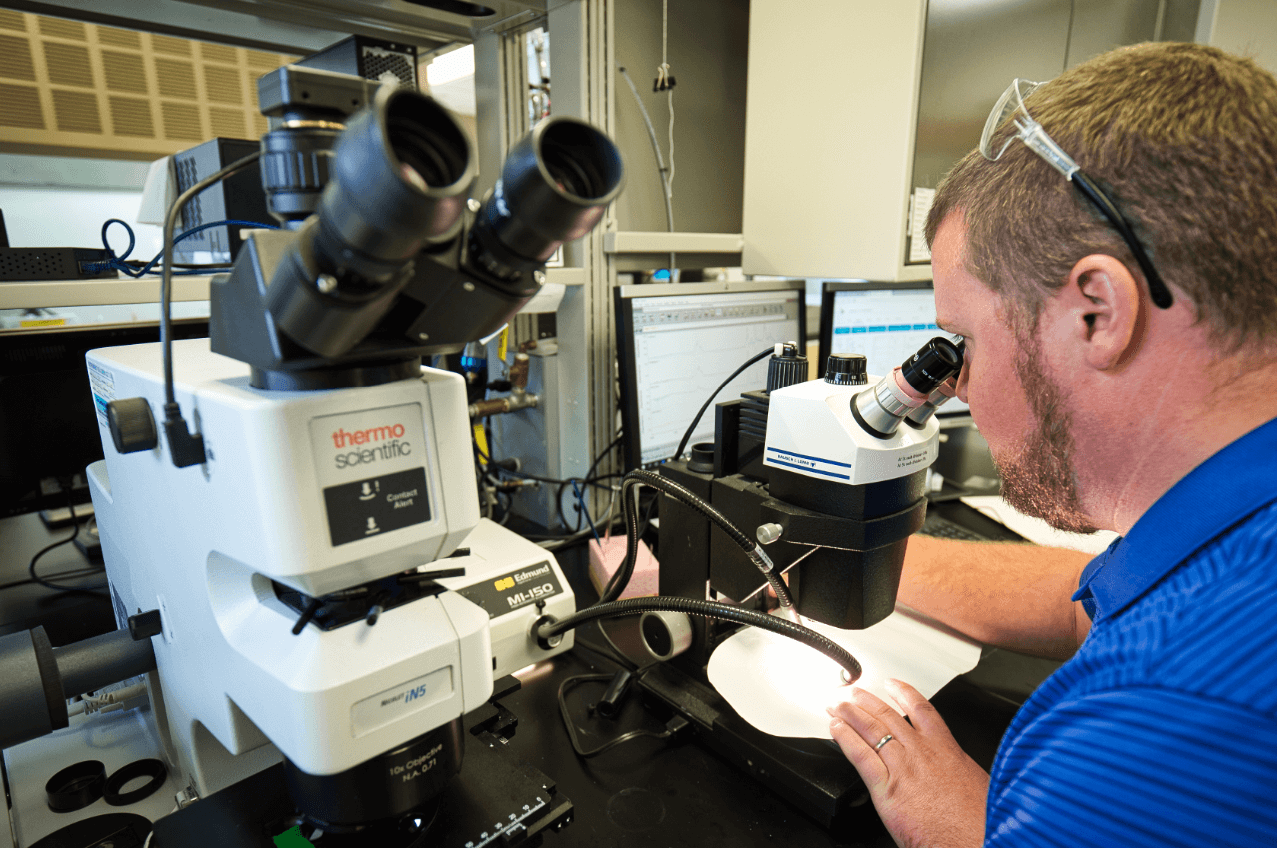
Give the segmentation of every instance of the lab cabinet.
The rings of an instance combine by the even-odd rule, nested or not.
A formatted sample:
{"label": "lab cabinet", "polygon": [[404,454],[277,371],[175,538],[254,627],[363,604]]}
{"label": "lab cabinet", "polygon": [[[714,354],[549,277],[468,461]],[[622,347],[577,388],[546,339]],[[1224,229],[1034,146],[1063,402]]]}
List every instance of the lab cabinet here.
{"label": "lab cabinet", "polygon": [[799,16],[787,0],[753,0],[751,7],[743,224],[745,273],[886,280],[926,280],[932,275],[922,229],[933,188],[958,159],[977,145],[988,111],[1013,77],[1048,80],[1070,66],[1116,46],[1150,40],[1193,40],[1198,28],[1199,0],[905,0],[890,4],[864,0],[811,0]]}

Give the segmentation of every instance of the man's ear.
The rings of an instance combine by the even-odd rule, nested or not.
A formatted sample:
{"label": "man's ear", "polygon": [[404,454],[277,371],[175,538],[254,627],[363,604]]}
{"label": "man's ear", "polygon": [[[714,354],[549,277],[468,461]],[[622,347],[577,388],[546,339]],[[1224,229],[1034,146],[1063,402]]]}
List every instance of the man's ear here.
{"label": "man's ear", "polygon": [[1083,346],[1081,352],[1087,364],[1098,370],[1110,370],[1118,367],[1135,354],[1142,336],[1142,310],[1139,283],[1123,263],[1106,254],[1093,254],[1083,258],[1073,266],[1066,285],[1060,293],[1058,306],[1062,307],[1065,320],[1064,330],[1070,341]]}

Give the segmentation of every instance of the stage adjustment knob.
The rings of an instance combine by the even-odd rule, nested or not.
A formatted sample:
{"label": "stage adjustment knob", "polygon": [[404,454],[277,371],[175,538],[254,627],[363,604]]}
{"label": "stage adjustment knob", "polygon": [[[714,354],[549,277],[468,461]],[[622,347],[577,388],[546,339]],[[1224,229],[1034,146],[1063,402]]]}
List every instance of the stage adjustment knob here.
{"label": "stage adjustment knob", "polygon": [[145,397],[111,401],[107,405],[108,426],[117,451],[124,454],[153,449],[158,445],[158,437],[154,417]]}
{"label": "stage adjustment knob", "polygon": [[824,380],[828,383],[836,385],[865,385],[867,381],[867,367],[865,355],[857,354],[847,354],[835,353],[828,357]]}

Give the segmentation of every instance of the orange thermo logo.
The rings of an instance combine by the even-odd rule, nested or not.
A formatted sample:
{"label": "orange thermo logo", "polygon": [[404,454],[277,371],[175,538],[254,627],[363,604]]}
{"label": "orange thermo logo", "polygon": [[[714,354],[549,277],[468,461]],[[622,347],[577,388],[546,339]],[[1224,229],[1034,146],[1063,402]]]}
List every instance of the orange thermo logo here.
{"label": "orange thermo logo", "polygon": [[408,455],[412,453],[411,443],[399,440],[405,435],[405,427],[401,422],[392,425],[349,431],[340,428],[332,433],[333,444],[338,449],[355,448],[347,452],[337,453],[334,458],[336,467],[340,469]]}
{"label": "orange thermo logo", "polygon": [[338,429],[331,434],[336,448],[368,444],[395,438],[403,438],[405,431],[403,424],[395,424],[391,426],[382,426],[349,432],[343,429]]}

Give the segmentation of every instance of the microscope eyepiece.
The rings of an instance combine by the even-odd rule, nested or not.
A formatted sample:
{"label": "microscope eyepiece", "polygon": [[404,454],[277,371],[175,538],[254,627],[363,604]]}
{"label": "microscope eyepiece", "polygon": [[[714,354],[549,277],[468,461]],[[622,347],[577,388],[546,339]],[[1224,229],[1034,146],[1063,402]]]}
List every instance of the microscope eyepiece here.
{"label": "microscope eyepiece", "polygon": [[962,349],[951,340],[935,336],[899,367],[899,383],[894,372],[885,376],[872,389],[860,392],[852,399],[851,408],[854,417],[866,431],[879,438],[887,439],[893,435],[901,422],[926,405],[932,392],[961,370],[963,360]]}
{"label": "microscope eyepiece", "polygon": [[934,337],[901,365],[901,374],[905,381],[921,395],[928,395],[949,378],[961,370],[963,359],[961,350],[951,341],[942,337]]}
{"label": "microscope eyepiece", "polygon": [[619,149],[600,131],[584,122],[564,116],[542,121],[510,151],[494,191],[484,200],[473,234],[473,253],[482,266],[499,279],[517,279],[521,272],[544,263],[564,243],[586,235],[601,219],[609,203],[619,194],[625,178]]}
{"label": "microscope eyepiece", "polygon": [[356,115],[338,141],[331,167],[333,176],[323,191],[317,215],[302,224],[296,242],[270,282],[265,303],[280,330],[307,350],[328,357],[342,355],[365,337],[392,306],[396,292],[409,280],[406,270],[422,247],[454,238],[462,226],[468,192],[476,172],[471,143],[459,125],[438,102],[409,89],[380,89],[371,108]]}

